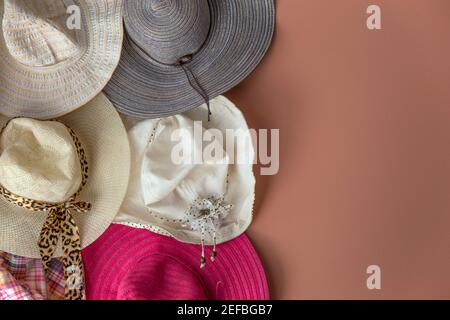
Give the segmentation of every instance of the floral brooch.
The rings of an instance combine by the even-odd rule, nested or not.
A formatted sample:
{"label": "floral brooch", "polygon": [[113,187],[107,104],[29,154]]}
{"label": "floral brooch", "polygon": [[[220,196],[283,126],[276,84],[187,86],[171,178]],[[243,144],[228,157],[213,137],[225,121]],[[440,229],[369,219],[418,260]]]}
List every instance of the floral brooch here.
{"label": "floral brooch", "polygon": [[213,238],[213,250],[210,257],[211,261],[214,261],[217,255],[216,246],[216,232],[225,216],[228,215],[233,206],[233,205],[224,203],[224,197],[216,197],[212,196],[207,198],[197,198],[186,212],[186,216],[183,220],[183,227],[187,227],[194,231],[201,233],[201,242],[202,248],[201,263],[200,267],[204,268],[206,264],[205,251],[204,247],[205,245],[205,235],[208,234]]}

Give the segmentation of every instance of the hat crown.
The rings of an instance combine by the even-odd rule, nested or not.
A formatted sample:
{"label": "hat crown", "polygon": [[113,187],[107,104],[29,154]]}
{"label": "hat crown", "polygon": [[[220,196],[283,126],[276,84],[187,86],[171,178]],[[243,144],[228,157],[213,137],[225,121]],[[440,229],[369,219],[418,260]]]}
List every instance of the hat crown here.
{"label": "hat crown", "polygon": [[207,38],[210,27],[210,12],[207,0],[135,0],[131,1],[127,1],[125,8],[125,24],[129,37],[152,58],[158,62],[171,65],[176,63],[182,58],[193,54],[200,50]]}
{"label": "hat crown", "polygon": [[26,118],[17,118],[10,121],[3,130],[0,137],[0,184],[9,191],[17,195],[30,199],[53,203],[64,202],[79,190],[82,179],[80,162],[76,147],[67,127],[60,122],[52,121],[42,121]]}
{"label": "hat crown", "polygon": [[78,34],[75,30],[70,30],[67,26],[67,21],[69,17],[67,13],[67,7],[74,1],[50,0],[29,1],[25,0],[4,0],[3,31],[3,36],[7,47],[11,56],[23,65],[34,67],[47,66],[54,65],[78,54],[81,49],[79,45]]}
{"label": "hat crown", "polygon": [[[220,139],[214,139],[216,147],[220,148],[222,152],[212,161],[203,158],[205,147],[202,139],[198,139],[198,133],[203,135],[205,130],[200,121],[195,122],[183,114],[157,120],[156,123],[154,137],[151,143],[147,146],[143,160],[141,175],[143,198],[146,204],[155,203],[165,198],[175,191],[185,203],[181,207],[180,213],[184,214],[197,197],[206,197],[212,195],[223,195],[226,191],[227,183],[226,183],[229,164],[229,157],[226,151],[225,145],[221,144]],[[156,122],[151,120],[139,125],[144,126]],[[186,159],[174,159],[181,154]],[[199,156],[203,159],[199,162],[194,158]]]}

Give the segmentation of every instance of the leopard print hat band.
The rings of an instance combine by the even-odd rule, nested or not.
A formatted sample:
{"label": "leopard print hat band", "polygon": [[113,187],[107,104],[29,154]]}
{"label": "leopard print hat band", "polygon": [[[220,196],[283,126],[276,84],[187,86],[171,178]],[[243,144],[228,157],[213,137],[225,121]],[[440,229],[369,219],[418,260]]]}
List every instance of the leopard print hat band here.
{"label": "leopard print hat band", "polygon": [[[79,139],[73,130],[65,125],[68,131],[76,149],[81,169],[81,183],[77,191],[65,201],[57,203],[34,200],[13,193],[8,190],[0,183],[0,193],[7,201],[34,212],[40,211],[49,212],[43,226],[37,243],[38,245],[44,269],[48,270],[52,258],[56,250],[60,237],[62,244],[62,258],[64,266],[65,288],[65,298],[71,300],[79,300],[84,298],[84,272],[81,254],[81,241],[79,229],[72,216],[71,212],[86,213],[91,209],[91,204],[87,202],[76,201],[80,194],[88,179],[88,164],[86,154]],[[0,132],[0,137],[11,122],[21,118],[16,118],[7,122]],[[31,119],[29,121],[41,121]]]}

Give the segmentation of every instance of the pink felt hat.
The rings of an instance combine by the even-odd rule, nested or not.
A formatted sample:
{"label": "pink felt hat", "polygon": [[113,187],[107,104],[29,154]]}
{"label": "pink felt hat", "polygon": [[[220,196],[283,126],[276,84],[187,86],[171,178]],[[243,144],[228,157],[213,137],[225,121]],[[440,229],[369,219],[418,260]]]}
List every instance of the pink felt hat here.
{"label": "pink felt hat", "polygon": [[86,277],[86,291],[87,299],[96,300],[250,300],[262,300],[269,299],[269,295],[266,277],[258,256],[247,236],[242,235],[220,246],[220,255],[213,264],[208,264],[203,270],[198,267],[199,248],[197,245],[182,243],[174,239],[153,233],[149,231],[121,225],[111,225],[100,238],[82,252],[84,261]]}

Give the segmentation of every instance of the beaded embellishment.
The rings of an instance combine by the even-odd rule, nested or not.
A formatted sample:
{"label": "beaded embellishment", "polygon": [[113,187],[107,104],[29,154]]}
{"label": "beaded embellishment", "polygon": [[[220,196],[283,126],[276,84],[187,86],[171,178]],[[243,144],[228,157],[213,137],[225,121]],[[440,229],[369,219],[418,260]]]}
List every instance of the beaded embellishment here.
{"label": "beaded embellishment", "polygon": [[233,206],[233,205],[224,203],[224,197],[214,197],[212,196],[205,199],[197,198],[186,212],[186,216],[182,222],[183,227],[189,228],[193,231],[201,233],[201,239],[202,251],[200,268],[204,268],[206,264],[205,251],[204,247],[205,245],[205,235],[208,234],[213,237],[213,250],[210,257],[211,261],[214,261],[217,255],[216,244],[217,239],[216,236],[216,231],[219,227],[223,218],[228,215]]}

